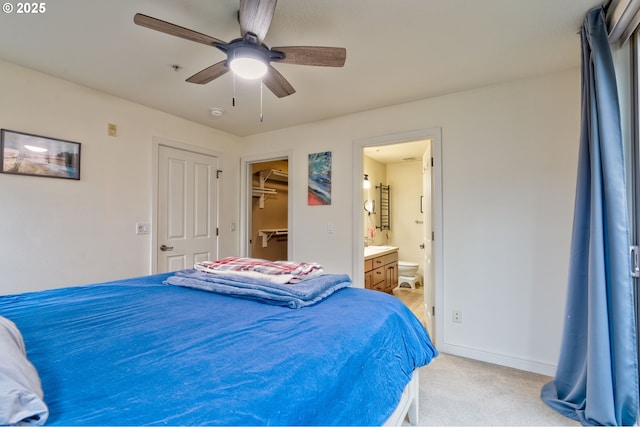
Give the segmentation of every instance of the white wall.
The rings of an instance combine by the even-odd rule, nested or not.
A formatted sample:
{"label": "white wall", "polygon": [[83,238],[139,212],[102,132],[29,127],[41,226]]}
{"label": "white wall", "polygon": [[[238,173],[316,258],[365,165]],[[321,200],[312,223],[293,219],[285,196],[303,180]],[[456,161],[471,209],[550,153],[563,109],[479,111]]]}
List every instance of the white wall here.
{"label": "white wall", "polygon": [[[237,254],[237,233],[230,233],[230,222],[238,222],[238,205],[237,192],[240,139],[206,127],[99,92],[8,63],[0,61],[0,128],[81,142],[81,181],[0,174],[0,295],[151,274],[151,235],[135,235],[135,222],[152,222],[152,136],[222,152],[221,215],[221,240],[220,255]],[[118,138],[107,137],[107,123],[118,124]]]}
{"label": "white wall", "polygon": [[[438,127],[442,129],[443,212],[443,305],[437,307],[437,320],[443,324],[440,350],[552,374],[558,355],[563,316],[576,171],[580,105],[578,68],[537,78],[502,84],[256,135],[241,139],[142,106],[0,61],[0,127],[82,142],[82,181],[75,181],[0,174],[0,293],[20,292],[148,274],[151,268],[150,236],[135,236],[134,223],[151,221],[151,180],[152,136],[224,152],[221,198],[221,256],[238,253],[238,236],[230,231],[230,223],[239,221],[239,159],[243,157],[289,152],[289,188],[293,199],[290,242],[294,259],[320,261],[329,272],[353,272],[353,209],[361,210],[360,182],[353,183],[353,141],[380,136]],[[333,151],[332,204],[328,206],[307,206],[307,155],[323,151]],[[119,125],[119,138],[109,138],[106,133],[107,122]],[[452,324],[450,314],[454,309],[463,311],[463,324]],[[327,233],[328,222],[333,223],[334,233]]]}
{"label": "white wall", "polygon": [[[563,318],[576,171],[580,104],[579,69],[574,69],[550,75],[507,83],[246,137],[243,155],[267,154],[272,151],[291,150],[290,189],[293,193],[293,258],[317,260],[333,273],[353,271],[352,246],[352,209],[360,209],[359,183],[351,183],[352,145],[356,140],[437,127],[442,129],[443,210],[444,260],[443,306],[437,308],[437,321],[444,324],[441,350],[553,375],[558,357]],[[306,206],[306,160],[309,152],[333,151],[333,190],[331,207]],[[452,324],[450,314],[453,309],[463,311],[463,324]],[[327,234],[326,222],[334,222],[335,234]]]}

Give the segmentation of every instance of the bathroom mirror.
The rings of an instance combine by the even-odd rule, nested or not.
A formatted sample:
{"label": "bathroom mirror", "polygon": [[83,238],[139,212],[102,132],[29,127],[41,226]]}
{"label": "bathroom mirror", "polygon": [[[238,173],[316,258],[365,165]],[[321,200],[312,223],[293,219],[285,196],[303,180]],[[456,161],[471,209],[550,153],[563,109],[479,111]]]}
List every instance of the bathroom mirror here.
{"label": "bathroom mirror", "polygon": [[368,212],[369,216],[370,215],[375,212],[375,202],[374,200],[368,201],[370,200],[366,200],[364,203],[364,210]]}

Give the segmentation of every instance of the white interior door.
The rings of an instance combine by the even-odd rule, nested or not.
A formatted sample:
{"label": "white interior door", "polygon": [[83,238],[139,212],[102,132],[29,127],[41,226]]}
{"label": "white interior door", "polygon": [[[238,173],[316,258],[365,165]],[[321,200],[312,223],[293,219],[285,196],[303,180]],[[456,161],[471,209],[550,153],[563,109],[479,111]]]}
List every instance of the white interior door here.
{"label": "white interior door", "polygon": [[427,148],[423,156],[423,188],[422,207],[423,220],[424,270],[424,300],[425,322],[431,338],[435,343],[435,316],[433,315],[435,308],[435,279],[433,257],[434,250],[433,245],[433,182],[433,169],[432,160],[433,156],[432,149],[432,141],[428,139]]}
{"label": "white interior door", "polygon": [[160,145],[158,156],[158,199],[157,260],[158,272],[167,272],[193,267],[194,263],[217,258],[218,239],[217,235],[218,213],[217,205],[218,201],[217,182],[218,157],[207,155]]}

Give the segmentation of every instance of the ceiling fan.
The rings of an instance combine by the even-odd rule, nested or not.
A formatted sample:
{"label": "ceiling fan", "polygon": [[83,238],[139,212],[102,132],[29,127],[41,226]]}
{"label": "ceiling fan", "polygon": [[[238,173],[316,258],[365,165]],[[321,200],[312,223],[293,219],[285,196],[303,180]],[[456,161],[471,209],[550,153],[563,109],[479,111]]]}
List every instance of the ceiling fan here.
{"label": "ceiling fan", "polygon": [[135,24],[171,35],[217,48],[227,55],[227,59],[206,68],[188,78],[187,83],[206,84],[232,70],[240,77],[257,79],[261,78],[265,86],[279,98],[294,94],[295,90],[291,85],[270,63],[275,62],[302,65],[337,67],[342,67],[346,59],[346,49],[334,47],[306,46],[289,46],[269,48],[263,41],[269,29],[275,10],[277,0],[240,0],[238,18],[242,37],[228,42],[155,18],[138,13],[134,17]]}

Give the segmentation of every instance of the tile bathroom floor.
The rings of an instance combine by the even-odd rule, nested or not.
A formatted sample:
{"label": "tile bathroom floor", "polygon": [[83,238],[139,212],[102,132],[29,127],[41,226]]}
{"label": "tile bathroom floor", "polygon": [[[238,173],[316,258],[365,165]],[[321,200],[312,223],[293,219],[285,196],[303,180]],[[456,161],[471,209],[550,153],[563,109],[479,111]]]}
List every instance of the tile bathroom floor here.
{"label": "tile bathroom floor", "polygon": [[420,319],[424,326],[425,323],[424,316],[424,301],[423,286],[417,284],[416,289],[412,289],[408,287],[396,288],[393,291],[393,295],[395,296],[405,303],[412,312]]}

